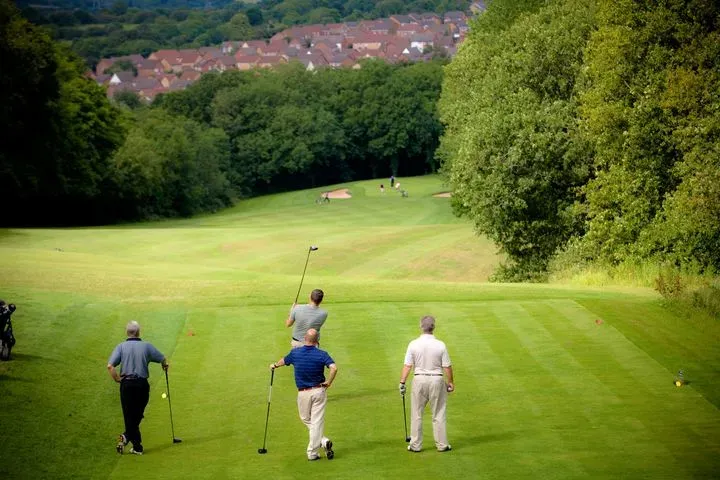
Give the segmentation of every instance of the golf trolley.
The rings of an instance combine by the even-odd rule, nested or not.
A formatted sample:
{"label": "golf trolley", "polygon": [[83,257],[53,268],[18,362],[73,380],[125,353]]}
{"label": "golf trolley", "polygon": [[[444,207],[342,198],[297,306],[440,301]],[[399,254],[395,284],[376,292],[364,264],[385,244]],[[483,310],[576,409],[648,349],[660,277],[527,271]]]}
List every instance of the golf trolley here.
{"label": "golf trolley", "polygon": [[11,318],[12,313],[16,310],[16,306],[12,304],[7,305],[4,301],[0,300],[0,360],[6,361],[10,359],[11,350],[15,343],[16,342],[13,333]]}

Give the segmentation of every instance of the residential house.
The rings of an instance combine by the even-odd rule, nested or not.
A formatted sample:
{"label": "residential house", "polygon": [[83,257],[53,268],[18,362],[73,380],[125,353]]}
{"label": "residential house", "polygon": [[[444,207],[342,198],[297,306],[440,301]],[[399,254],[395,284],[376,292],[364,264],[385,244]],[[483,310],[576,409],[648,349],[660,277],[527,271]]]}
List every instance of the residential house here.
{"label": "residential house", "polygon": [[261,57],[257,64],[258,67],[263,68],[272,68],[277,66],[281,64],[287,64],[287,59],[285,56],[275,55],[270,56],[266,55]]}
{"label": "residential house", "polygon": [[144,59],[137,67],[138,76],[143,77],[151,77],[163,71],[162,65],[158,60]]}
{"label": "residential house", "polygon": [[117,57],[112,57],[100,60],[96,66],[96,70],[95,70],[97,74],[104,74],[105,70],[106,70],[116,63],[121,61],[128,62],[137,68],[137,67],[144,59],[141,55],[137,54],[125,56]]}
{"label": "residential house", "polygon": [[400,37],[410,37],[419,33],[423,32],[423,27],[418,23],[409,23],[401,25],[396,28],[396,35]]}
{"label": "residential house", "polygon": [[236,64],[237,68],[242,71],[251,70],[249,69],[255,68],[260,60],[260,56],[256,55],[247,55],[243,56],[235,56]]}
{"label": "residential house", "polygon": [[476,15],[485,12],[487,9],[486,2],[482,0],[475,0],[470,6],[470,11],[474,14]]}
{"label": "residential house", "polygon": [[410,48],[416,48],[423,53],[427,48],[432,48],[435,36],[430,33],[422,33],[414,35],[410,38]]}
{"label": "residential house", "polygon": [[132,83],[135,79],[133,72],[118,72],[113,74],[108,83],[111,85],[116,86],[122,84],[128,84]]}

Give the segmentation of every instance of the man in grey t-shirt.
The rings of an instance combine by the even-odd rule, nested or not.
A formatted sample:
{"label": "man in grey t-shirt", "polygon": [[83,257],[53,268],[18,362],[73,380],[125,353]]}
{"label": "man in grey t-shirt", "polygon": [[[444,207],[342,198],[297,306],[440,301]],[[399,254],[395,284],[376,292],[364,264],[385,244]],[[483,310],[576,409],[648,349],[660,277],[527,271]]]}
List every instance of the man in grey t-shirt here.
{"label": "man in grey t-shirt", "polygon": [[[131,454],[143,455],[142,439],[139,427],[149,400],[150,387],[148,382],[149,372],[148,366],[149,362],[161,363],[165,371],[169,366],[167,360],[163,354],[151,344],[143,341],[140,337],[140,325],[135,321],[130,321],[126,327],[127,340],[116,346],[108,360],[107,368],[110,375],[120,386],[120,395],[125,427],[125,431],[119,437],[116,449],[121,455],[126,445],[132,441]],[[118,373],[116,367],[121,364],[122,374]]]}
{"label": "man in grey t-shirt", "polygon": [[314,289],[310,295],[310,302],[306,305],[301,305],[293,304],[286,322],[286,327],[293,327],[291,345],[294,349],[303,346],[304,338],[308,330],[312,328],[318,331],[318,345],[319,343],[319,333],[328,316],[328,312],[318,307],[324,299],[324,292],[319,289]]}

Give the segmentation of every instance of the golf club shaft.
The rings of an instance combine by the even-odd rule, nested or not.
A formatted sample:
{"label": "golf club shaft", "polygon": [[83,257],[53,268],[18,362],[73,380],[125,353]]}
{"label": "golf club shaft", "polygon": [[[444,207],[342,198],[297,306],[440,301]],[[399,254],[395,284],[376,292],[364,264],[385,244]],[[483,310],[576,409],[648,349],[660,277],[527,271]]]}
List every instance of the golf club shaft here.
{"label": "golf club shaft", "polygon": [[406,409],[405,396],[403,393],[402,397],[403,403],[403,414],[405,433],[405,438],[407,442],[408,434],[407,428]]}
{"label": "golf club shaft", "polygon": [[168,374],[167,370],[165,370],[166,382],[167,394],[169,409],[171,424],[171,429],[173,440],[175,443],[174,425],[172,411],[171,402],[171,398],[169,386],[169,381]]}
{"label": "golf club shaft", "polygon": [[268,427],[271,401],[271,397],[273,381],[274,377],[274,368],[271,371],[271,376],[269,389],[268,396],[268,401],[265,427],[263,445],[262,450],[266,450],[266,443]]}
{"label": "golf club shaft", "polygon": [[307,267],[309,261],[309,257],[312,250],[311,246],[308,250],[308,252],[301,280],[296,297],[294,304],[298,302],[299,296],[302,286]]}

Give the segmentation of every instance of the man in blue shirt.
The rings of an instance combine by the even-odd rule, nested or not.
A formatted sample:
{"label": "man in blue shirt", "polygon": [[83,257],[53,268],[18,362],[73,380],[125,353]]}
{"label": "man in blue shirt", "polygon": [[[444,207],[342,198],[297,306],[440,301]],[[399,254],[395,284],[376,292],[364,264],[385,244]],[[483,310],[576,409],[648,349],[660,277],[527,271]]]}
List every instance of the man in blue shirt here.
{"label": "man in blue shirt", "polygon": [[[334,458],[333,444],[330,439],[324,436],[324,422],[327,399],[326,391],[331,385],[337,373],[337,367],[333,360],[328,353],[318,348],[318,331],[311,327],[305,334],[303,347],[294,348],[284,357],[277,362],[270,365],[271,370],[286,365],[294,365],[295,382],[298,389],[298,409],[300,418],[309,430],[309,442],[307,448],[307,458],[311,461],[321,458],[318,453],[321,447],[325,450],[328,461]],[[330,370],[327,380],[324,375],[325,366]]]}
{"label": "man in blue shirt", "polygon": [[[166,357],[151,344],[143,341],[140,337],[140,325],[135,321],[130,321],[126,327],[127,340],[115,347],[108,361],[107,369],[110,375],[120,386],[120,394],[125,426],[125,432],[119,436],[116,449],[121,455],[127,443],[132,442],[130,453],[139,455],[143,454],[142,440],[139,425],[144,415],[144,411],[148,403],[150,387],[148,382],[149,372],[148,366],[149,362],[161,363],[165,371],[169,366]],[[118,374],[116,367],[122,363],[122,374]]]}

